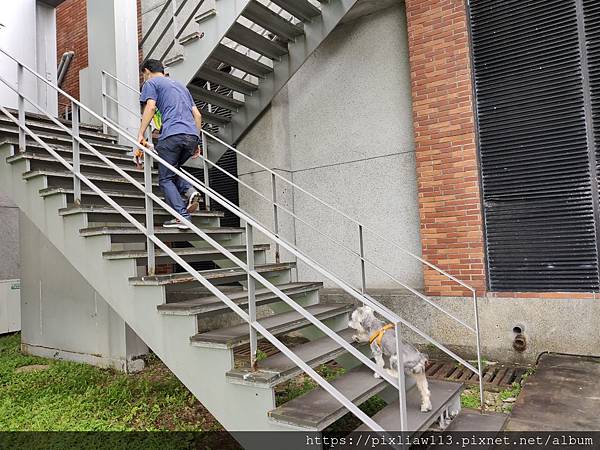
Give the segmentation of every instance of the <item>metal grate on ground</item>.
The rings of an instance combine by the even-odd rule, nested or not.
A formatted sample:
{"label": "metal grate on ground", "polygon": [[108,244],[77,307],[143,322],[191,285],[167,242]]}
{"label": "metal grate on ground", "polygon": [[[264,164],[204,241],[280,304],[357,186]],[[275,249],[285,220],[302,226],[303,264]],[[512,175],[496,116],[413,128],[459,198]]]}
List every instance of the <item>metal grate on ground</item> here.
{"label": "metal grate on ground", "polygon": [[[451,361],[444,361],[430,360],[427,366],[426,373],[427,377],[432,379],[452,381],[465,383],[467,385],[478,385],[478,376],[470,370],[461,365]],[[483,370],[484,389],[488,391],[501,391],[511,387],[513,382],[519,382],[527,369],[523,367],[515,366],[508,366],[496,364],[486,366]],[[250,360],[250,345],[246,344],[235,349],[234,355],[238,365],[246,365]],[[258,340],[258,349],[268,357],[276,354],[280,351],[266,340]]]}
{"label": "metal grate on ground", "polygon": [[[257,342],[258,350],[264,353],[268,357],[276,354],[280,351],[269,342],[265,340],[260,340]],[[234,357],[237,359],[244,361],[244,360],[249,362],[250,358],[250,345],[246,344],[236,348],[234,351]]]}
{"label": "metal grate on ground", "polygon": [[[479,381],[478,376],[473,372],[467,368],[454,362],[448,361],[429,361],[426,371],[427,377],[432,379],[462,382],[468,385],[477,385]],[[526,368],[520,367],[509,367],[502,365],[489,365],[483,369],[483,375],[484,389],[490,391],[500,391],[511,387],[513,382],[519,382],[526,371]]]}

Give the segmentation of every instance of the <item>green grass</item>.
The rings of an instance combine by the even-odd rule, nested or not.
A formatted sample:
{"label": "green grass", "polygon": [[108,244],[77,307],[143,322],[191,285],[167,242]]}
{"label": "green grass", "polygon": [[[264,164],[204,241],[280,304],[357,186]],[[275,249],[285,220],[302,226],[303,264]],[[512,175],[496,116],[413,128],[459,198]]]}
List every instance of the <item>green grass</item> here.
{"label": "green grass", "polygon": [[471,390],[465,389],[461,395],[461,406],[464,408],[470,408],[474,409],[479,408],[480,404],[480,395],[478,390]]}
{"label": "green grass", "polygon": [[[221,430],[220,426],[191,394],[157,358],[150,357],[146,369],[139,374],[129,375],[86,365],[27,356],[20,353],[20,335],[0,338],[0,431],[194,431]],[[16,368],[35,364],[49,365],[49,369],[28,373],[16,373]]]}
{"label": "green grass", "polygon": [[[311,378],[308,375],[302,374],[279,386],[276,391],[276,404],[280,405],[300,396],[318,387],[318,384]],[[325,380],[330,381],[345,373],[345,369],[341,367],[332,367],[328,365],[321,365],[316,370],[317,373],[322,376]]]}

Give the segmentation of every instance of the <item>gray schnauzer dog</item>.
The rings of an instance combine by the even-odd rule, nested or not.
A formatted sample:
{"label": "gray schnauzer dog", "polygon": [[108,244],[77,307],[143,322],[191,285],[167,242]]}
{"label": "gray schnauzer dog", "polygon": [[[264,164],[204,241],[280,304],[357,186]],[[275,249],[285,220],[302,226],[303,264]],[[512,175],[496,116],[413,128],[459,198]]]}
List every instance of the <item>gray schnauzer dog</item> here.
{"label": "gray schnauzer dog", "polygon": [[[357,342],[365,343],[369,342],[375,362],[380,368],[384,369],[384,356],[389,357],[390,368],[385,369],[388,374],[393,377],[398,377],[398,356],[396,352],[396,340],[395,331],[392,326],[388,326],[376,317],[373,310],[368,306],[357,308],[352,314],[348,326],[358,332],[352,338]],[[417,387],[421,396],[421,411],[426,412],[432,409],[428,384],[425,374],[427,356],[405,342],[401,342],[400,347],[402,353],[405,373],[415,378]],[[374,378],[380,378],[379,374],[375,371]]]}

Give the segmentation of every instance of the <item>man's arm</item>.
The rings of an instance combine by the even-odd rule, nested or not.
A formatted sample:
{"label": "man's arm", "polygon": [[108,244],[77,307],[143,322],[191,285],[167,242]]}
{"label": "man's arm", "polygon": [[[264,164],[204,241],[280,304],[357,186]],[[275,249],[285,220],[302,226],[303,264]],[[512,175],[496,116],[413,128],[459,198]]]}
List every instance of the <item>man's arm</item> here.
{"label": "man's arm", "polygon": [[148,99],[145,105],[143,113],[142,120],[140,128],[138,135],[138,142],[142,142],[145,138],[145,133],[156,112],[156,101],[152,99]]}
{"label": "man's arm", "polygon": [[[202,117],[200,112],[197,107],[198,106],[194,106],[192,109],[193,117],[200,136],[202,135]],[[192,159],[196,159],[202,154],[202,150],[200,146],[199,145],[195,153],[193,154]]]}
{"label": "man's arm", "polygon": [[202,129],[202,117],[200,112],[197,107],[198,106],[194,106],[192,110],[194,120],[199,133],[201,133]]}

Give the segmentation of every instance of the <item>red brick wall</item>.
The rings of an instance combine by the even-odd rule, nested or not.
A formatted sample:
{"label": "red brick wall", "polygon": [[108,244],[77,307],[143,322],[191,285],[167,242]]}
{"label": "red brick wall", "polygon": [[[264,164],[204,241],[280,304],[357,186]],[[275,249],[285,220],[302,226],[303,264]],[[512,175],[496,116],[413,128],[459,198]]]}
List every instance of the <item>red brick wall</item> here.
{"label": "red brick wall", "polygon": [[[87,13],[86,9],[87,5],[86,0],[67,0],[58,6],[56,11],[57,29],[57,63],[59,62],[63,54],[68,51],[74,51],[75,55],[70,66],[62,86],[62,88],[70,95],[79,100],[79,71],[88,67]],[[63,111],[65,105],[61,105],[59,109]],[[66,100],[62,98],[58,100],[64,103]]]}
{"label": "red brick wall", "polygon": [[[480,295],[485,291],[485,265],[482,211],[481,210],[470,58],[470,47],[465,0],[406,0],[412,85],[421,231],[424,258],[477,289]],[[467,294],[460,286],[426,267],[424,275],[427,294],[447,296]]]}
{"label": "red brick wall", "polygon": [[[79,100],[79,72],[88,66],[87,12],[87,0],[67,0],[57,7],[56,15],[57,19],[57,65],[63,54],[68,51],[74,51],[75,55],[63,84],[62,88],[70,95]],[[138,35],[140,39],[142,34],[141,7],[141,0],[137,0],[138,20]],[[61,105],[60,111],[63,111],[65,105]],[[65,102],[64,98],[59,102]]]}

